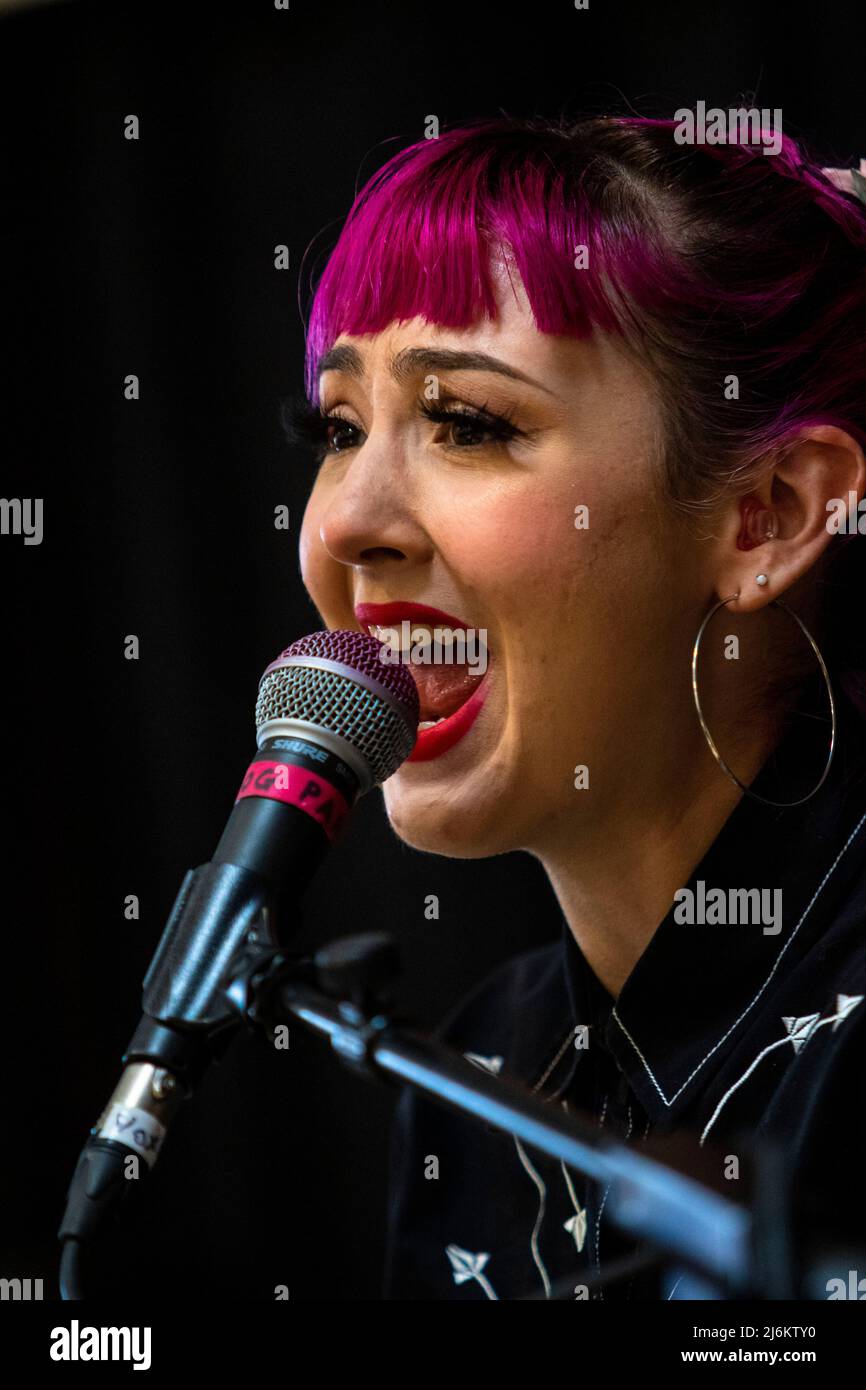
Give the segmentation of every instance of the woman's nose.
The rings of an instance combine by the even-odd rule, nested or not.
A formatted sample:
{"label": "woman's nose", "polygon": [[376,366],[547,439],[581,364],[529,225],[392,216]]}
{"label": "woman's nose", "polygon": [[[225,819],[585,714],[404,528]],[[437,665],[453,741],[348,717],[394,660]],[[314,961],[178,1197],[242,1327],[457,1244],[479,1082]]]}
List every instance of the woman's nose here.
{"label": "woman's nose", "polygon": [[429,557],[431,548],[429,540],[411,504],[406,469],[382,457],[381,446],[372,450],[369,439],[351,461],[328,504],[320,522],[320,539],[328,554],[339,563],[355,567],[375,564],[384,560],[420,562]]}

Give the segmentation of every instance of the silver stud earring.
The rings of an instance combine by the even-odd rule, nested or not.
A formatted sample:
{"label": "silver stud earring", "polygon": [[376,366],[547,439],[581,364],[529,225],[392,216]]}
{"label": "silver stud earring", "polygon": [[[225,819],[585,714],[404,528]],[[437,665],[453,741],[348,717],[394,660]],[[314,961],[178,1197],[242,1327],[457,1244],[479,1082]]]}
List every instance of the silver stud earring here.
{"label": "silver stud earring", "polygon": [[759,586],[763,587],[768,584],[768,575],[761,573],[756,576],[756,582]]}

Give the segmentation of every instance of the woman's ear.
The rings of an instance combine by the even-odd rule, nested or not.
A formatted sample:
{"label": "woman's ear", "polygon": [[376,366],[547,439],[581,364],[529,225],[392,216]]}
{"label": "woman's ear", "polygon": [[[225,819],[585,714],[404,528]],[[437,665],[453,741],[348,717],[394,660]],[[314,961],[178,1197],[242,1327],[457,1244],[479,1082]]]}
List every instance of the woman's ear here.
{"label": "woman's ear", "polygon": [[817,563],[833,536],[840,530],[840,517],[856,516],[856,508],[866,492],[866,459],[863,448],[851,435],[832,425],[808,427],[763,478],[754,491],[733,504],[722,534],[723,551],[717,579],[718,598],[738,597],[728,605],[735,613],[756,611],[784,593]]}

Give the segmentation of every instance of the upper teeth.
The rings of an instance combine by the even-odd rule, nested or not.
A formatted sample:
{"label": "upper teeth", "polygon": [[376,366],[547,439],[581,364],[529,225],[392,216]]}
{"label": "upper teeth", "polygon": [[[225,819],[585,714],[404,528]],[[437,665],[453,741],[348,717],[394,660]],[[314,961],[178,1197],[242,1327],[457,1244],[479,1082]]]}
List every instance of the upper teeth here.
{"label": "upper teeth", "polygon": [[369,635],[380,642],[390,642],[396,632],[399,632],[399,628],[390,628],[373,624],[368,624],[367,627]]}
{"label": "upper teeth", "polygon": [[[393,647],[399,646],[400,650],[410,650],[412,646],[420,642],[430,642],[436,629],[431,626],[419,623],[402,624],[388,625],[367,624],[367,629],[370,636]],[[452,633],[465,633],[467,629],[446,625],[442,626],[448,626]]]}
{"label": "upper teeth", "polygon": [[[444,624],[437,629],[430,625],[412,622],[388,625],[367,624],[367,630],[370,636],[382,643],[386,644],[393,650],[408,653],[418,644],[427,645],[433,641],[435,634],[449,632],[454,634],[456,640],[465,640],[468,629],[452,625]],[[463,634],[463,639],[458,638],[457,634]]]}

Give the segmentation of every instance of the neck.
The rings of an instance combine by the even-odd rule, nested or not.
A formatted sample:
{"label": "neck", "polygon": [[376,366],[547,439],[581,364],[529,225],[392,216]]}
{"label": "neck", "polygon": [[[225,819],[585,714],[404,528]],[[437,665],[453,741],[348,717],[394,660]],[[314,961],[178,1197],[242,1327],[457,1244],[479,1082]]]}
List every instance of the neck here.
{"label": "neck", "polygon": [[[537,855],[547,872],[568,925],[590,967],[607,991],[616,999],[656,929],[672,907],[675,892],[686,884],[741,798],[743,793],[724,775],[708,752],[697,760],[698,776],[684,789],[681,781],[677,796],[670,794],[661,804],[649,798],[642,801],[632,787],[627,804],[588,839],[584,830],[568,835],[569,845],[551,846]],[[749,764],[741,762],[747,783],[757,774],[770,749],[764,746],[754,751]],[[582,844],[578,855],[573,848],[577,840]]]}

